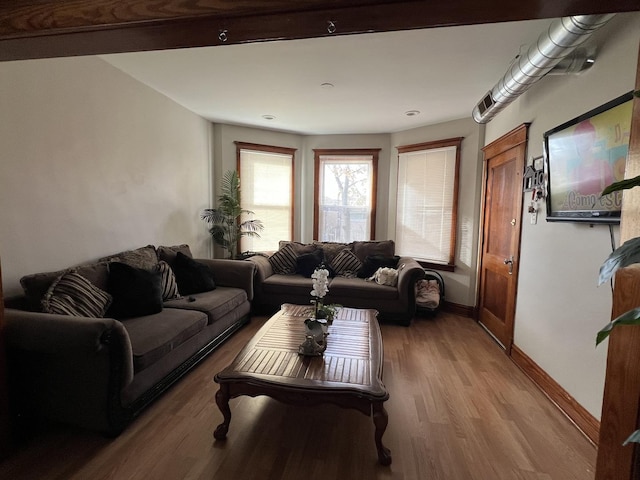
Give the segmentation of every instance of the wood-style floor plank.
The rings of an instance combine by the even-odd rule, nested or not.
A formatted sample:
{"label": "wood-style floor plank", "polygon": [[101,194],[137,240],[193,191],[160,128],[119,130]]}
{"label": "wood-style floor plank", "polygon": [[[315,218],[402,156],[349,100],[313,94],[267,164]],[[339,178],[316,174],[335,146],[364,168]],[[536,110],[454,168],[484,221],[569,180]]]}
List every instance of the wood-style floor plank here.
{"label": "wood-style floor plank", "polygon": [[215,442],[212,432],[223,419],[213,399],[218,386],[212,381],[214,374],[226,366],[266,319],[257,317],[160,398],[116,439],[107,439],[95,433],[53,426],[34,437],[0,465],[0,479],[94,480],[175,479],[201,480],[219,478],[275,480],[323,479],[474,480],[593,480],[596,455],[595,448],[508,358],[473,320],[442,312],[432,319],[416,319],[410,328],[382,324],[385,351],[384,380],[391,397],[385,405],[389,415],[389,425],[383,439],[392,452],[393,462],[389,468],[378,465],[371,419],[354,410],[345,410],[329,405],[311,408],[287,406],[265,397],[231,399],[232,420],[226,442]]}

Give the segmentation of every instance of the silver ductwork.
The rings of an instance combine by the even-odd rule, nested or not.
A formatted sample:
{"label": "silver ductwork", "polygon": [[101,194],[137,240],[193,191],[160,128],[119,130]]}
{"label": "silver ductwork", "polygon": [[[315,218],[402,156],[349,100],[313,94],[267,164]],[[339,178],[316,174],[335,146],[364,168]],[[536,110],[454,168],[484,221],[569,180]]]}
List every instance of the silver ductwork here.
{"label": "silver ductwork", "polygon": [[[588,15],[565,17],[553,21],[547,30],[540,35],[536,43],[530,46],[525,54],[519,56],[501,79],[480,101],[473,110],[472,116],[477,123],[487,123],[499,112],[565,59],[571,60],[563,62],[573,65],[572,69],[567,69],[567,73],[579,71],[571,55],[574,50],[589,38],[591,34],[607,23],[615,14]],[[588,68],[593,61],[592,55],[589,62],[586,58],[582,63],[582,69]]]}

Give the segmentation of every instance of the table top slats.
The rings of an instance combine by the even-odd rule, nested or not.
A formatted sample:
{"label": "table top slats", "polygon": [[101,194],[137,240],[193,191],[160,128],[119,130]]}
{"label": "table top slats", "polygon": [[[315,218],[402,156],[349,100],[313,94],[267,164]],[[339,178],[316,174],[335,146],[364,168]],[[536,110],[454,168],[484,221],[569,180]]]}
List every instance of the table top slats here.
{"label": "table top slats", "polygon": [[216,382],[245,381],[251,383],[302,389],[323,389],[339,391],[355,391],[365,396],[378,399],[389,397],[382,381],[382,341],[375,310],[340,308],[329,330],[326,352],[321,357],[306,357],[298,354],[298,348],[305,338],[304,321],[312,311],[312,306],[283,305],[282,310],[274,315],[256,334],[229,366],[216,375]]}

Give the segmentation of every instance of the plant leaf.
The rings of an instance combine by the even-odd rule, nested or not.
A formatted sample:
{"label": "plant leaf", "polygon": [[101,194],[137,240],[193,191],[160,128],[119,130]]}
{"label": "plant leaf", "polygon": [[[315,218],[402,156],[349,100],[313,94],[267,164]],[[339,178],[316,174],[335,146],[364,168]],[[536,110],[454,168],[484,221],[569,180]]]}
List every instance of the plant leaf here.
{"label": "plant leaf", "polygon": [[618,325],[640,325],[640,306],[626,312],[618,317],[608,324],[597,333],[596,340],[596,346],[609,336],[613,328]]}
{"label": "plant leaf", "polygon": [[624,441],[623,446],[625,446],[629,443],[640,443],[640,430],[636,430]]}
{"label": "plant leaf", "polygon": [[618,269],[636,263],[640,263],[640,236],[629,240],[612,252],[602,265],[599,272],[598,285],[600,285],[610,280]]}
{"label": "plant leaf", "polygon": [[609,185],[602,191],[601,196],[603,196],[613,192],[632,188],[640,185],[640,175],[635,177],[615,182]]}

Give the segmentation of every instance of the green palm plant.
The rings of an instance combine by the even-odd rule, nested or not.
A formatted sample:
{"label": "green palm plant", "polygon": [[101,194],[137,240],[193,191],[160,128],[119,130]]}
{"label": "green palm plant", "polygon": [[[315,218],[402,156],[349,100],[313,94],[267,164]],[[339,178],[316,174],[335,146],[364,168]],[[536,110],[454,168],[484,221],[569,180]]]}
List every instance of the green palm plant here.
{"label": "green palm plant", "polygon": [[200,218],[210,225],[209,232],[214,242],[228,252],[228,258],[236,258],[239,241],[242,236],[259,237],[259,233],[265,228],[261,220],[253,219],[242,220],[243,216],[255,214],[251,211],[242,209],[240,198],[240,180],[236,170],[229,170],[223,175],[221,183],[221,194],[218,198],[218,207],[203,210]]}

